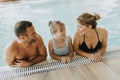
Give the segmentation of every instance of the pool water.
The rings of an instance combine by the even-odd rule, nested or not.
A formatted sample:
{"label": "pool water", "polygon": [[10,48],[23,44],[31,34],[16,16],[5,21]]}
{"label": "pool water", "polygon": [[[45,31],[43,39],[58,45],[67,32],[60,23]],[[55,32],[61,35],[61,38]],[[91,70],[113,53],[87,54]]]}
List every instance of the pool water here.
{"label": "pool water", "polygon": [[67,35],[71,36],[73,40],[73,37],[77,27],[77,22],[76,20],[79,15],[85,12],[93,13],[97,13],[101,15],[102,18],[98,21],[98,26],[101,27],[105,28],[107,29],[109,34],[108,39],[108,47],[115,46],[119,46],[120,44],[120,35],[119,31],[120,23],[120,1],[118,0],[34,0],[23,0],[16,2],[0,3],[0,55],[1,59],[0,62],[0,66],[2,66],[6,65],[4,61],[4,57],[3,57],[5,46],[14,39],[17,37],[14,35],[14,31],[13,31],[15,23],[18,21],[23,20],[28,20],[32,22],[35,27],[36,31],[41,35],[47,48],[48,44],[48,42],[52,37],[49,30],[48,23],[51,20],[59,20],[63,22],[64,22],[65,25],[67,30]]}

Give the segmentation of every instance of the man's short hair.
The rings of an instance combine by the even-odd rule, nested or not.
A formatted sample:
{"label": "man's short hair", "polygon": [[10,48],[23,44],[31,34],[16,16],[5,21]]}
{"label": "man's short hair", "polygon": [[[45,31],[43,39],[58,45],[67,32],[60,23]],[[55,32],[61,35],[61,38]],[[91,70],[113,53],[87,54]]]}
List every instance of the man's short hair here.
{"label": "man's short hair", "polygon": [[22,34],[23,35],[25,35],[27,28],[32,26],[32,22],[28,21],[19,21],[21,22],[17,22],[15,25],[14,31],[16,36],[18,37]]}

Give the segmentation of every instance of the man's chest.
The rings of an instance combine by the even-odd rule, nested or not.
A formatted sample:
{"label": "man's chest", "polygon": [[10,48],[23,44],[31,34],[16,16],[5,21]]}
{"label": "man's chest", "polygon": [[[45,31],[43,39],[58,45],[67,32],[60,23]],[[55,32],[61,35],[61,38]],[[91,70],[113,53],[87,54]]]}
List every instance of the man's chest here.
{"label": "man's chest", "polygon": [[22,48],[24,47],[19,47],[18,50],[18,54],[15,56],[18,58],[22,58],[29,57],[27,58],[31,57],[36,56],[38,51],[37,46],[28,46],[30,47]]}

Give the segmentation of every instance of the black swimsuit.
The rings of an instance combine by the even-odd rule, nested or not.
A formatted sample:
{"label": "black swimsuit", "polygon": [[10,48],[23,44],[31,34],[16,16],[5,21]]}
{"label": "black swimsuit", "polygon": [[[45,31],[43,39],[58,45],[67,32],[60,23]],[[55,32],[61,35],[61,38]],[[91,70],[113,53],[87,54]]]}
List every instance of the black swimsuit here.
{"label": "black swimsuit", "polygon": [[[98,32],[96,30],[95,28],[96,34],[97,32],[98,42],[95,48],[93,49],[94,48],[89,49],[87,46],[85,42],[85,36],[84,34],[84,39],[83,43],[79,46],[79,50],[80,49],[86,52],[90,53],[94,53],[98,51],[101,47],[102,46],[102,42],[100,42]],[[94,40],[93,39],[93,41],[94,41]]]}

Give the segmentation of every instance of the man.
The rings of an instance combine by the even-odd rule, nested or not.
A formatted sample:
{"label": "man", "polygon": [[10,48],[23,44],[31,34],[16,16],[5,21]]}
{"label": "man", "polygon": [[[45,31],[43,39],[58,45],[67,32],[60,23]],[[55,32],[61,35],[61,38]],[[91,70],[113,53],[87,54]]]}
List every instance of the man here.
{"label": "man", "polygon": [[13,1],[18,1],[16,0],[0,0],[0,2],[4,2]]}
{"label": "man", "polygon": [[17,22],[15,26],[15,29],[14,30],[17,37],[17,39],[16,39],[9,45],[7,47],[5,51],[5,59],[6,63],[10,66],[26,67],[28,67],[32,65],[40,62],[46,59],[47,55],[46,50],[46,48],[42,39],[41,36],[36,33],[34,27],[31,22],[27,21],[19,21],[21,22]]}

